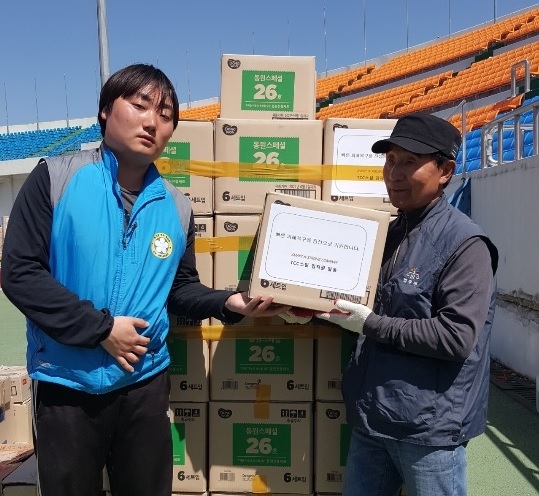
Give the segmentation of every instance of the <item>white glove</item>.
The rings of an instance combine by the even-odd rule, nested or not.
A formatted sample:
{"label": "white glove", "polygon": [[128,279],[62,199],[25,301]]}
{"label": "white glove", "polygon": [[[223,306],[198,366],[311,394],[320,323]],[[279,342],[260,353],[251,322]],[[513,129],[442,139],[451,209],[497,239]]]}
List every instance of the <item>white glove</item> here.
{"label": "white glove", "polygon": [[315,317],[337,324],[345,329],[361,334],[362,334],[364,324],[366,319],[372,312],[372,310],[361,304],[357,304],[344,300],[336,300],[335,307],[342,312],[334,313],[333,312],[317,313]]}
{"label": "white glove", "polygon": [[303,310],[300,312],[304,315],[299,315],[293,311],[295,309],[290,309],[277,315],[290,324],[305,324],[309,322],[312,318],[314,312],[310,312]]}

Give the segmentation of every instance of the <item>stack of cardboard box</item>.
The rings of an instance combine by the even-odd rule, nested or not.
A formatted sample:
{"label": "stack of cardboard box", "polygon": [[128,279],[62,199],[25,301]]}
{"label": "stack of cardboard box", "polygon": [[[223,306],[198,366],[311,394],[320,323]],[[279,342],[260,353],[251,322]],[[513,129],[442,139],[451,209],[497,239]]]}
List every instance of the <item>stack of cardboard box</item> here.
{"label": "stack of cardboard box", "polygon": [[[389,135],[395,121],[341,119],[316,120],[316,74],[314,57],[223,55],[221,61],[221,115],[213,122],[181,121],[157,165],[161,173],[191,199],[195,216],[197,266],[203,283],[216,289],[263,291],[259,275],[262,253],[255,253],[256,241],[267,239],[270,228],[261,221],[270,195],[286,195],[291,208],[311,209],[313,200],[332,215],[362,217],[361,213],[349,211],[350,206],[381,210],[384,214],[364,212],[376,226],[367,230],[378,253],[370,259],[375,270],[367,282],[371,287],[392,208],[387,199],[381,175],[383,158],[370,153],[371,143]],[[334,328],[316,338],[316,325],[288,325],[280,318],[246,319],[231,328],[216,320],[193,322],[179,316],[170,315],[172,327],[168,341],[172,359],[170,413],[174,455],[173,492],[187,494],[227,494],[264,493],[287,494],[340,493],[349,435],[340,392],[340,378],[355,337]],[[360,301],[373,304],[370,286]],[[324,292],[327,303],[342,292]],[[293,286],[301,294],[301,284]]]}

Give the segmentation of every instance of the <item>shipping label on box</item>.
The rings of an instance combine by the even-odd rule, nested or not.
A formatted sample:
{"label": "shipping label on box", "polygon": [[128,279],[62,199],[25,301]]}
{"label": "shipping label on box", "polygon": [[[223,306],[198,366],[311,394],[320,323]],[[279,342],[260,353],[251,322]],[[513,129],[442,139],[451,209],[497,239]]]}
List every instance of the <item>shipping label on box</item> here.
{"label": "shipping label on box", "polygon": [[267,493],[285,493],[310,494],[312,490],[312,403],[240,402],[209,402],[209,427],[210,434],[209,445],[209,491]]}
{"label": "shipping label on box", "polygon": [[397,119],[342,119],[332,118],[326,120],[324,124],[324,149],[323,164],[332,166],[332,179],[322,181],[322,200],[351,205],[363,208],[371,208],[383,210],[395,214],[397,209],[390,203],[383,177],[383,168],[385,160],[385,154],[376,154],[371,151],[372,144],[377,140],[389,138]]}
{"label": "shipping label on box", "polygon": [[214,134],[213,123],[208,121],[185,121],[180,120],[177,127],[162,154],[155,163],[161,175],[165,178],[174,186],[181,190],[190,200],[195,215],[211,215],[213,211],[213,178],[209,175],[204,176],[192,172],[195,167],[190,161],[197,161],[214,162]]}
{"label": "shipping label on box", "polygon": [[173,491],[190,492],[203,492],[207,490],[207,403],[182,403],[171,402],[169,412],[170,418],[173,449],[173,482],[172,487]]}
{"label": "shipping label on box", "polygon": [[274,302],[322,311],[329,311],[334,308],[334,299],[345,299],[372,307],[380,268],[390,215],[389,213],[372,209],[365,209],[268,193],[258,238],[249,294],[273,295]]}
{"label": "shipping label on box", "polygon": [[316,119],[316,77],[315,56],[280,56],[223,54],[221,58],[221,82],[220,115],[225,118],[256,119]]}
{"label": "shipping label on box", "polygon": [[273,338],[254,338],[250,339],[226,339],[211,342],[211,359],[210,366],[211,400],[309,401],[313,400],[313,340],[306,338],[295,339]]}
{"label": "shipping label on box", "polygon": [[321,165],[322,157],[322,139],[323,123],[319,121],[273,121],[238,119],[216,119],[215,130],[215,161],[237,164],[235,176],[215,177],[214,205],[216,213],[258,213],[262,211],[265,196],[268,191],[315,199],[321,199],[321,180],[302,179],[302,165]]}
{"label": "shipping label on box", "polygon": [[325,403],[316,401],[315,405],[316,409],[314,434],[315,442],[315,470],[315,493],[342,493],[342,485],[350,441],[351,427],[346,421],[345,405],[341,402]]}

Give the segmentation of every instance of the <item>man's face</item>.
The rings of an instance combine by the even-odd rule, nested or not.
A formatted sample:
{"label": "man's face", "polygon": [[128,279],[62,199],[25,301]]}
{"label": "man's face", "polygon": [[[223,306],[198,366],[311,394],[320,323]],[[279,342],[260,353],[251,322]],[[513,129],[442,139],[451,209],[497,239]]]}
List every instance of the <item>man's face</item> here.
{"label": "man's face", "polygon": [[130,97],[126,98],[121,97],[114,101],[111,111],[107,114],[104,110],[101,115],[106,121],[104,141],[114,152],[120,164],[128,167],[147,166],[161,155],[174,130],[172,111],[172,102],[167,102],[167,106],[159,111],[160,95],[154,88],[147,87]]}
{"label": "man's face", "polygon": [[452,175],[455,165],[454,161],[448,160],[443,166],[439,167],[431,155],[418,155],[408,151],[396,145],[392,145],[387,153],[383,171],[384,180],[391,203],[397,208],[401,209],[406,213],[428,205],[441,195],[444,184],[448,182]]}

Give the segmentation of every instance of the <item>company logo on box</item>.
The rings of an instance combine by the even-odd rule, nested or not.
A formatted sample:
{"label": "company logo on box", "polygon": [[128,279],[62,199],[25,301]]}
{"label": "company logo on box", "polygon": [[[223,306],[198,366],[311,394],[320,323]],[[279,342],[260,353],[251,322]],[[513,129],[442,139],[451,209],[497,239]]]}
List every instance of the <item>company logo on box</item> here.
{"label": "company logo on box", "polygon": [[231,69],[238,69],[241,65],[241,61],[236,59],[228,59],[227,64]]}
{"label": "company logo on box", "polygon": [[326,408],[326,415],[329,419],[334,420],[340,417],[340,411],[335,409],[328,408],[327,410]]}
{"label": "company logo on box", "polygon": [[232,415],[232,410],[223,408],[219,408],[218,413],[218,414],[221,418],[226,419],[230,418]]}

